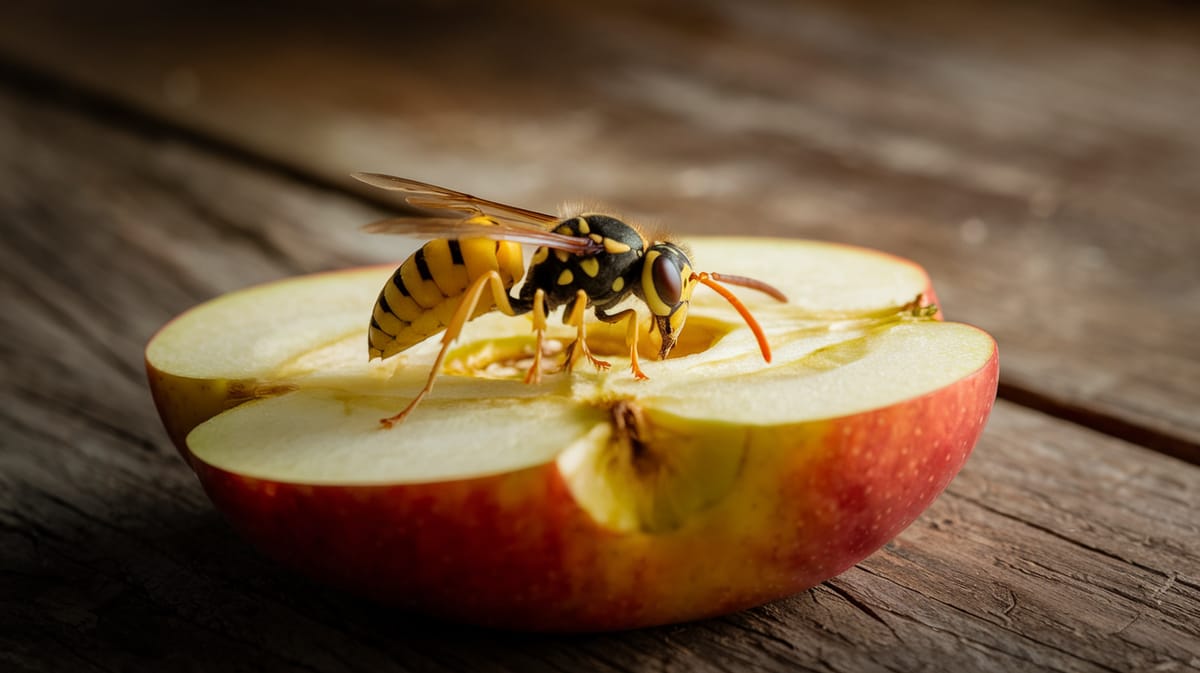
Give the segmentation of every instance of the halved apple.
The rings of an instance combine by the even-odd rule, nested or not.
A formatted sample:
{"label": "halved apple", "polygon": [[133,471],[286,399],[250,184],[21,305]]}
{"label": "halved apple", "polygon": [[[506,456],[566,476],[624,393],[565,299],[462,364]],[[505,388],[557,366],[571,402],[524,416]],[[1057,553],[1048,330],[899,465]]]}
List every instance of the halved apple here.
{"label": "halved apple", "polygon": [[[404,424],[383,431],[377,420],[402,408],[422,384],[437,347],[436,338],[383,363],[367,364],[365,328],[375,297],[392,268],[372,268],[298,278],[226,295],[176,318],[149,343],[146,356],[152,392],[167,429],[219,509],[264,552],[303,573],[372,598],[449,618],[510,628],[565,630],[617,629],[694,619],[745,608],[813,586],[864,558],[915,520],[961,468],[983,427],[995,396],[998,362],[995,341],[977,328],[934,320],[911,302],[934,296],[926,273],[913,263],[867,250],[831,244],[782,240],[702,239],[691,244],[700,267],[761,278],[789,294],[787,305],[740,292],[763,326],[775,352],[772,364],[763,363],[751,333],[728,305],[698,289],[681,344],[667,361],[642,361],[650,381],[635,381],[617,354],[608,373],[584,367],[525,386],[519,361],[534,346],[529,321],[491,313],[468,324],[433,392]],[[621,334],[593,328],[593,349],[618,353]],[[571,339],[570,329],[550,338]]]}

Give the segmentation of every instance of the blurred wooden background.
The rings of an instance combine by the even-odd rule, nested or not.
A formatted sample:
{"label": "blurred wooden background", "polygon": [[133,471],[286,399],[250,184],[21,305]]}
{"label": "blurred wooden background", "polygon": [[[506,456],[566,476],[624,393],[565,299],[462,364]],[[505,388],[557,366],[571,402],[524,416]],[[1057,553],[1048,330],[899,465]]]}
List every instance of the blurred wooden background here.
{"label": "blurred wooden background", "polygon": [[[1200,83],[1200,9],[1188,2],[876,2],[453,2],[169,6],[153,2],[77,3],[52,0],[0,8],[0,326],[0,437],[0,661],[11,670],[851,670],[1200,670]],[[791,599],[724,619],[626,634],[563,638],[488,633],[392,613],[280,574],[226,529],[164,437],[144,388],[140,348],[160,324],[191,305],[227,290],[292,274],[405,257],[404,244],[356,231],[390,204],[346,178],[351,170],[382,170],[548,211],[564,200],[598,200],[682,234],[729,233],[817,238],[867,245],[915,259],[930,269],[948,317],[984,326],[1001,342],[1001,398],[977,454],[932,510],[887,548],[834,581]]]}

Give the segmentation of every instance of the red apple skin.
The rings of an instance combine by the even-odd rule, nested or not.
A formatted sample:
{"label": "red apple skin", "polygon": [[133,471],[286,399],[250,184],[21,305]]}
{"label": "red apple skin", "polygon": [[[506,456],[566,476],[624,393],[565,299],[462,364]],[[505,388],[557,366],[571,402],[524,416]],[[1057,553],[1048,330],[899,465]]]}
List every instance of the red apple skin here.
{"label": "red apple skin", "polygon": [[599,525],[576,503],[554,463],[477,479],[414,485],[372,486],[315,486],[256,480],[221,470],[195,458],[190,461],[213,502],[243,535],[276,560],[306,575],[372,599],[453,620],[507,629],[558,631],[616,630],[691,620],[736,611],[805,590],[845,570],[885,544],[919,516],[959,471],[980,435],[994,401],[999,361],[995,351],[985,366],[956,383],[923,396],[855,416],[783,427],[746,429],[746,458],[735,487],[719,502],[671,533],[615,533]]}

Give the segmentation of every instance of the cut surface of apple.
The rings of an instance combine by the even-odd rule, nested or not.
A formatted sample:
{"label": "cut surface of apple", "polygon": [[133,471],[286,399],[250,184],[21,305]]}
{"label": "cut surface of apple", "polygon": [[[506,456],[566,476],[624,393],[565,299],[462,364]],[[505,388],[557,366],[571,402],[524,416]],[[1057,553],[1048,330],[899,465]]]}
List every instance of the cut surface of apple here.
{"label": "cut surface of apple", "polygon": [[[974,327],[935,320],[913,300],[934,301],[928,276],[913,263],[869,250],[824,243],[752,239],[689,240],[699,268],[760,278],[789,295],[785,305],[746,290],[738,292],[767,333],[775,357],[764,363],[749,329],[721,298],[698,289],[679,346],[668,361],[641,361],[649,381],[634,381],[620,347],[624,333],[596,323],[588,340],[614,366],[603,372],[582,364],[572,374],[549,373],[535,386],[520,382],[533,345],[530,320],[493,313],[468,323],[432,393],[403,424],[384,431],[377,420],[401,409],[421,387],[440,343],[433,338],[385,362],[367,363],[366,324],[379,289],[394,269],[372,268],[298,278],[226,295],[178,317],[153,339],[145,353],[152,391],[166,427],[215,502],[237,528],[269,554],[307,574],[373,598],[456,619],[513,628],[572,630],[627,628],[703,617],[739,609],[808,588],[860,560],[909,525],[956,474],[978,438],[994,400],[998,362],[994,340]],[[565,344],[574,330],[555,326],[549,337]]]}

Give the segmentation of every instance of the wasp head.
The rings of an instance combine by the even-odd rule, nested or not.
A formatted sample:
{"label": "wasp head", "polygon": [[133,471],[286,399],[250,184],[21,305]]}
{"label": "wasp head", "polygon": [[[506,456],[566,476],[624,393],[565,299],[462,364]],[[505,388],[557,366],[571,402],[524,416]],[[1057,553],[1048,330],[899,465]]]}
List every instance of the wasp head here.
{"label": "wasp head", "polygon": [[676,244],[665,242],[657,242],[650,247],[644,258],[640,282],[635,288],[635,293],[647,303],[655,321],[655,325],[662,337],[660,359],[665,359],[674,346],[686,320],[690,299],[696,284],[690,259],[686,252]]}

